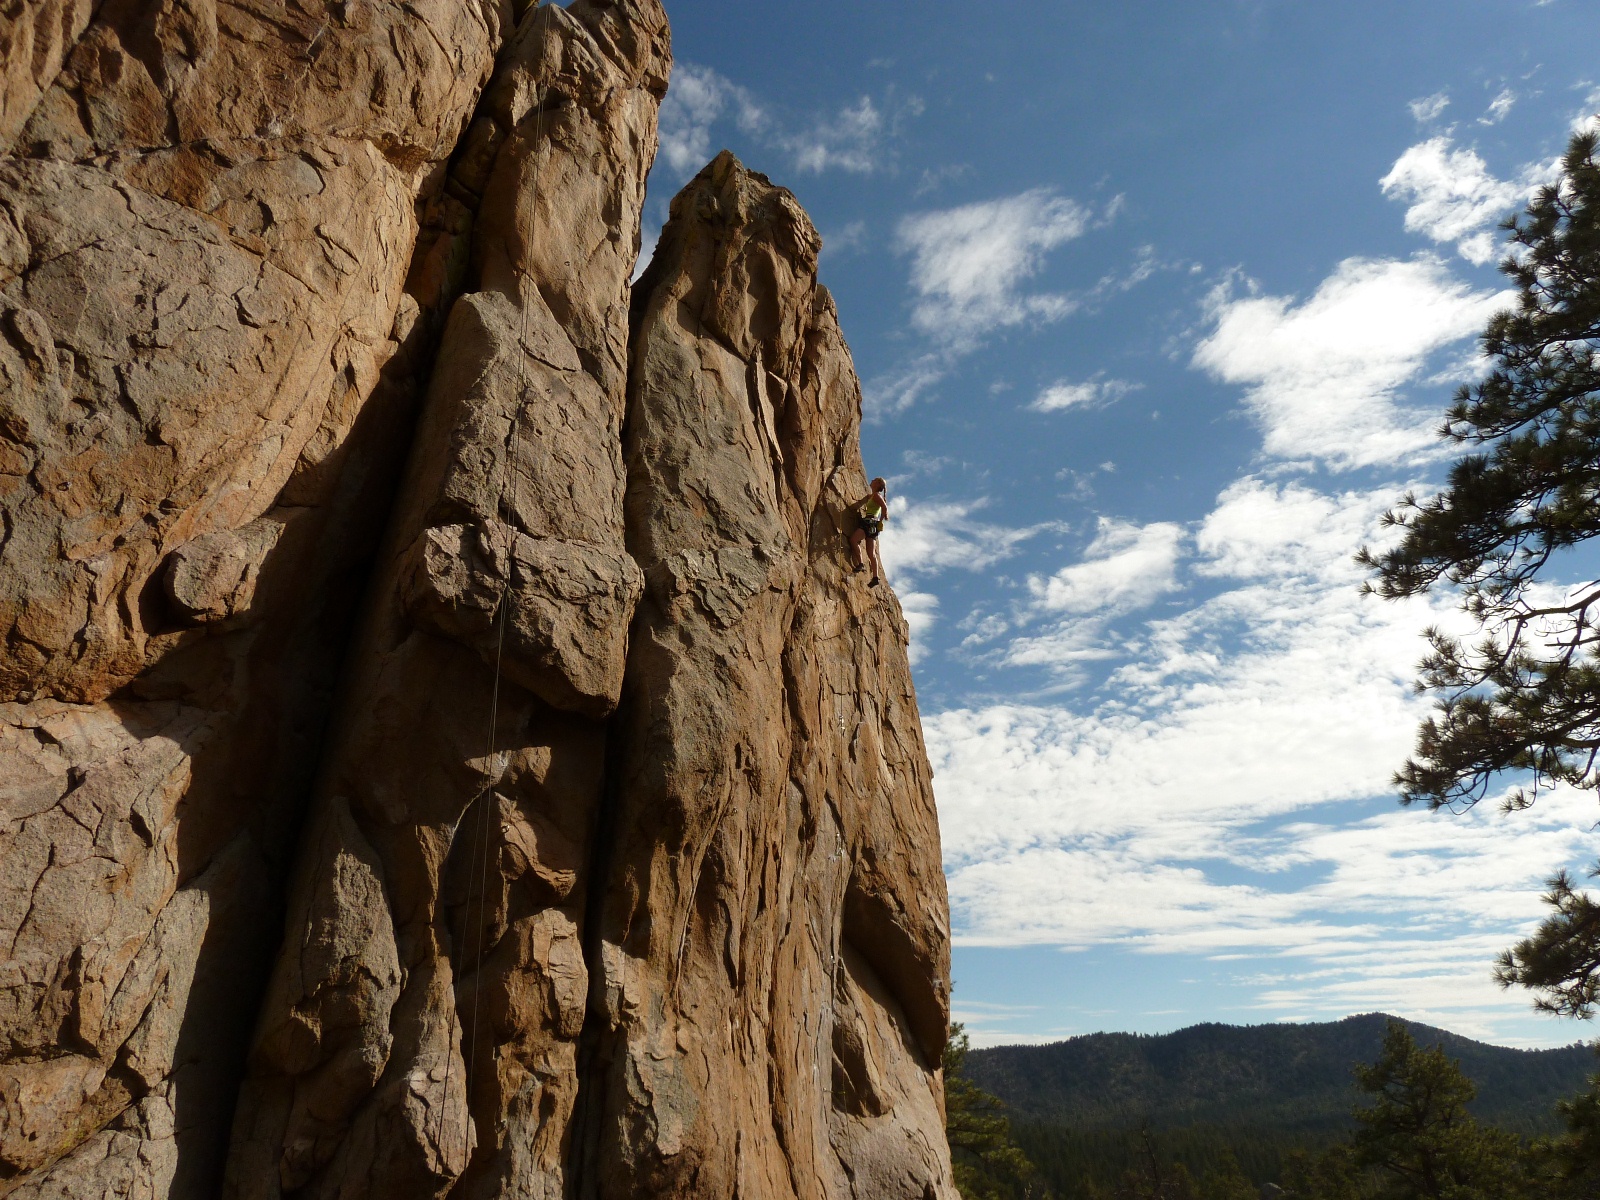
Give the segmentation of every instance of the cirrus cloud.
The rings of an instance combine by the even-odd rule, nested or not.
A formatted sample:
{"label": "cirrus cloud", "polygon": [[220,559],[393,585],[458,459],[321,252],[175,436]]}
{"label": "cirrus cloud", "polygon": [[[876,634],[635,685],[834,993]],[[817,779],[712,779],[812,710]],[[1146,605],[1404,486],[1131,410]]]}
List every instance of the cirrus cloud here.
{"label": "cirrus cloud", "polygon": [[909,216],[899,222],[897,248],[911,256],[911,281],[914,294],[913,323],[918,330],[967,348],[992,331],[1032,320],[1057,320],[1071,312],[1076,303],[1068,296],[1052,293],[1026,293],[1023,285],[1041,270],[1046,252],[1084,235],[1094,218],[1086,207],[1047,188],[1035,188],[1017,195]]}
{"label": "cirrus cloud", "polygon": [[816,114],[798,119],[780,114],[749,90],[712,69],[687,62],[675,63],[669,89],[659,113],[660,159],[677,178],[687,179],[704,166],[714,153],[713,132],[719,126],[730,127],[760,145],[784,154],[795,171],[819,174],[832,169],[867,175],[885,163],[887,143],[904,123],[924,110],[919,97],[894,94],[878,99],[865,95],[833,112]]}
{"label": "cirrus cloud", "polygon": [[[924,720],[938,793],[957,940],[965,945],[1086,947],[1115,944],[1137,951],[1252,963],[1245,985],[1262,1014],[1282,1019],[1384,1008],[1503,1038],[1508,1007],[1489,981],[1487,961],[1538,917],[1541,882],[1554,865],[1579,861],[1597,850],[1591,799],[1569,791],[1545,796],[1532,812],[1505,819],[1490,804],[1461,818],[1396,811],[1387,795],[1389,773],[1404,757],[1427,701],[1412,694],[1409,677],[1428,623],[1460,631],[1464,620],[1443,598],[1386,603],[1359,594],[1354,548],[1384,535],[1378,518],[1402,483],[1330,494],[1301,482],[1247,477],[1225,488],[1193,537],[1192,571],[1222,587],[1214,595],[1097,644],[1072,635],[1105,620],[1104,611],[1073,612],[1091,596],[1117,590],[1086,577],[1064,598],[1071,617],[1049,637],[1017,635],[1011,644],[1063,669],[1120,659],[1086,706],[1007,702],[949,710]],[[1121,522],[1089,562],[1107,562],[1139,543],[1138,526]],[[1173,566],[1165,556],[1144,578],[1162,584]]]}
{"label": "cirrus cloud", "polygon": [[1074,383],[1062,379],[1044,389],[1029,407],[1033,411],[1046,412],[1103,407],[1140,388],[1140,384],[1117,379],[1108,379],[1101,371],[1088,380]]}

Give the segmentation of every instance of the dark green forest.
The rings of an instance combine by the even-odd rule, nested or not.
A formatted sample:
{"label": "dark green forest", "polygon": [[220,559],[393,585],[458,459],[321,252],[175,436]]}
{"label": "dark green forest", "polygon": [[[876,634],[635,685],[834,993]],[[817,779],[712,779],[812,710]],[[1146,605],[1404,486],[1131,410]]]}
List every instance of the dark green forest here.
{"label": "dark green forest", "polygon": [[971,1050],[958,1026],[946,1056],[947,1112],[959,1187],[968,1200],[1250,1200],[1275,1195],[1287,1200],[1595,1200],[1600,1187],[1600,1063],[1586,1046],[1540,1051],[1507,1050],[1377,1014],[1324,1025],[1199,1026],[1161,1037],[1101,1033],[1051,1045]]}
{"label": "dark green forest", "polygon": [[1128,1173],[1146,1174],[1152,1153],[1162,1168],[1182,1167],[1187,1177],[1199,1181],[1227,1169],[1231,1161],[1250,1183],[1253,1198],[1262,1184],[1279,1182],[1292,1155],[1297,1152],[1318,1154],[1336,1144],[1337,1136],[1296,1135],[1241,1126],[1202,1125],[1183,1128],[1080,1131],[1062,1124],[1023,1122],[1013,1123],[1013,1137],[1047,1189],[1039,1192],[1068,1200],[1096,1196],[1095,1188],[1108,1195]]}
{"label": "dark green forest", "polygon": [[[962,1065],[965,1080],[1001,1101],[1014,1143],[1035,1169],[1042,1188],[1064,1200],[1107,1193],[1129,1172],[1148,1172],[1151,1158],[1197,1181],[1238,1170],[1256,1194],[1261,1184],[1281,1182],[1293,1155],[1319,1155],[1348,1137],[1356,1127],[1353,1111],[1362,1097],[1352,1069],[1380,1058],[1390,1017],[1368,1014],[1326,1024],[1244,1026],[1200,1025],[1166,1035],[1094,1034],[1058,1043],[970,1050]],[[1533,1051],[1492,1046],[1421,1024],[1402,1023],[1420,1045],[1441,1047],[1477,1090],[1466,1109],[1476,1121],[1527,1137],[1556,1134],[1563,1126],[1556,1102],[1582,1091],[1597,1062],[1585,1045]]]}
{"label": "dark green forest", "polygon": [[[1003,1099],[1019,1124],[1064,1126],[1083,1131],[1128,1129],[1147,1121],[1156,1129],[1201,1126],[1288,1135],[1335,1135],[1349,1127],[1351,1106],[1358,1096],[1351,1065],[1374,1060],[1382,1048],[1388,1016],[1368,1013],[1332,1023],[1247,1026],[1204,1024],[1161,1036],[1114,1033],[1094,1034],[1048,1045],[1005,1046],[971,1051],[966,1072],[977,1086]],[[1582,1088],[1594,1056],[1580,1044],[1561,1049],[1529,1051],[1492,1046],[1424,1025],[1409,1024],[1419,1043],[1442,1045],[1479,1089],[1469,1111],[1480,1120],[1523,1133],[1551,1132],[1555,1127],[1554,1100]]]}

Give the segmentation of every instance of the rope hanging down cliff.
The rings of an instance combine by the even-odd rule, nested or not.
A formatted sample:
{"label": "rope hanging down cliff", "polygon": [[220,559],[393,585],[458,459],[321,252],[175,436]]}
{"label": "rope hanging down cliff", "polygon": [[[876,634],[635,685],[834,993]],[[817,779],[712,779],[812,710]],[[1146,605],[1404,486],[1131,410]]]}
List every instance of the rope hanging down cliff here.
{"label": "rope hanging down cliff", "polygon": [[[468,866],[469,890],[463,914],[463,936],[468,932],[472,909],[471,882],[475,877],[478,915],[476,952],[473,973],[473,1002],[467,1052],[463,1062],[466,1095],[463,1116],[463,1162],[469,1158],[471,1122],[471,1067],[475,1062],[484,953],[487,873],[490,844],[490,819],[495,797],[494,785],[508,762],[505,751],[495,752],[506,626],[510,607],[512,574],[515,560],[515,521],[506,521],[509,537],[496,617],[497,629],[485,757],[486,762],[494,764],[488,780],[462,813],[462,818],[476,805],[480,814]],[[518,419],[526,407],[527,367],[528,297],[522,297],[517,350],[518,361],[517,408],[512,414],[505,444],[506,464],[496,498],[495,517],[502,516],[509,484],[515,484],[514,443]],[[547,87],[535,93],[535,127],[531,143],[535,156],[530,191],[530,218],[525,244],[527,253],[515,269],[530,289],[538,286],[525,263],[536,236],[541,175],[548,149],[541,155],[545,109],[550,93]],[[442,1150],[445,1113],[448,1107],[452,1052],[459,1020],[459,1006],[454,997],[455,984],[452,979],[451,1021],[445,1044],[445,1068],[435,1144]]]}

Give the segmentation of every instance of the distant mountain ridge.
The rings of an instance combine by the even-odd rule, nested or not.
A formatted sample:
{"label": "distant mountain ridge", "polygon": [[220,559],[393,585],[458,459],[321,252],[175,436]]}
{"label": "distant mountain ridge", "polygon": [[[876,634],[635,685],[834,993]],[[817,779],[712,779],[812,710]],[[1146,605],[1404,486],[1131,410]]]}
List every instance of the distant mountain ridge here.
{"label": "distant mountain ridge", "polygon": [[[1378,1058],[1388,1017],[1378,1012],[1327,1023],[1248,1026],[1201,1024],[1166,1035],[1099,1033],[1045,1045],[1015,1045],[972,1050],[966,1072],[977,1085],[1001,1098],[1024,1121],[1083,1130],[1128,1129],[1148,1120],[1155,1129],[1207,1124],[1313,1134],[1345,1128],[1359,1098],[1353,1082],[1352,1067]],[[1526,1133],[1552,1129],[1554,1101],[1583,1089],[1587,1076],[1600,1068],[1593,1050],[1581,1043],[1551,1050],[1521,1050],[1494,1046],[1414,1022],[1404,1022],[1421,1045],[1442,1044],[1479,1088],[1472,1110],[1479,1119]]]}

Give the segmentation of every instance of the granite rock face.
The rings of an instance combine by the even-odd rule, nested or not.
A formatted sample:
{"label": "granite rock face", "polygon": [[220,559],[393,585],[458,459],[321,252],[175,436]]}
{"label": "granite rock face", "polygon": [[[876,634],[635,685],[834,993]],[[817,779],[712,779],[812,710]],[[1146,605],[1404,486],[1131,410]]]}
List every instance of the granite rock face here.
{"label": "granite rock face", "polygon": [[[625,543],[621,435],[626,399],[629,277],[635,263],[644,178],[656,149],[655,114],[669,71],[666,20],[655,0],[539,7],[517,33],[467,142],[466,170],[482,165],[484,188],[474,247],[475,287],[457,300],[443,335],[410,466],[385,549],[317,802],[310,852],[295,889],[287,945],[339,946],[308,964],[302,950],[279,960],[241,1100],[226,1196],[564,1196],[570,1119],[579,1088],[576,1054],[589,981],[580,940],[595,822],[606,772],[606,722],[622,686],[628,627],[643,581]],[[325,882],[359,861],[371,907],[352,905]]]}
{"label": "granite rock face", "polygon": [[0,103],[0,149],[8,148],[20,127],[59,72],[65,58],[81,36],[98,5],[96,0],[10,0],[0,7]]}
{"label": "granite rock face", "polygon": [[791,195],[722,155],[680,194],[651,269],[630,288],[671,49],[658,0],[578,0],[567,8],[481,0],[12,0],[0,17],[0,516],[0,1166],[0,1195],[36,1197],[952,1197],[938,1070],[947,1017],[948,929],[935,816],[897,603],[847,574],[848,504],[866,490],[857,443],[860,391],[816,262],[820,239]]}
{"label": "granite rock face", "polygon": [[587,934],[594,945],[583,1158],[593,1196],[849,1197],[916,1200],[952,1194],[936,1076],[948,1024],[948,918],[934,805],[897,604],[848,572],[849,504],[867,493],[858,444],[860,393],[830,295],[815,280],[820,239],[793,196],[723,153],[676,198],[653,262],[636,288],[626,436],[628,546],[645,575],[613,738],[617,757],[602,826],[603,879]]}
{"label": "granite rock face", "polygon": [[106,0],[91,23],[88,3],[23,2],[0,36],[7,155],[0,161],[0,948],[0,1191],[23,1196],[213,1196],[255,1008],[281,934],[282,890],[372,546],[384,525],[450,284],[447,272],[429,269],[463,233],[442,170],[488,80],[511,14],[490,0],[283,5],[225,0]]}

